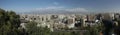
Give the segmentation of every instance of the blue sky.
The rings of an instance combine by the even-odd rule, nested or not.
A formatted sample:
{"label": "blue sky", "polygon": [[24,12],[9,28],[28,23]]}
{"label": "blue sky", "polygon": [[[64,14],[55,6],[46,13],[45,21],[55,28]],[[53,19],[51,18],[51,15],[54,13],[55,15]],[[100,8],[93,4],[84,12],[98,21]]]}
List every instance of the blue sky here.
{"label": "blue sky", "polygon": [[16,12],[26,12],[38,10],[39,11],[55,9],[56,11],[56,9],[60,10],[64,10],[63,9],[67,11],[70,11],[75,12],[75,11],[79,12],[83,11],[81,12],[87,12],[85,11],[90,12],[106,12],[113,11],[111,12],[116,11],[120,11],[120,0],[0,0],[0,8],[7,10],[12,10]]}

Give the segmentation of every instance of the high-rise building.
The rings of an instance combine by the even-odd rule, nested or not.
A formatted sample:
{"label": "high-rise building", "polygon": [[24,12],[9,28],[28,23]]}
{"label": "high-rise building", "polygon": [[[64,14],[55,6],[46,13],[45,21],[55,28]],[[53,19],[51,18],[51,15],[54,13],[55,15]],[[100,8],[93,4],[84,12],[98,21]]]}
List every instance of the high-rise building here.
{"label": "high-rise building", "polygon": [[95,21],[95,17],[96,19],[95,15],[87,15],[87,20],[88,22],[92,22]]}
{"label": "high-rise building", "polygon": [[112,20],[114,17],[113,18],[112,14],[108,13],[103,13],[102,15],[102,19],[107,20]]}

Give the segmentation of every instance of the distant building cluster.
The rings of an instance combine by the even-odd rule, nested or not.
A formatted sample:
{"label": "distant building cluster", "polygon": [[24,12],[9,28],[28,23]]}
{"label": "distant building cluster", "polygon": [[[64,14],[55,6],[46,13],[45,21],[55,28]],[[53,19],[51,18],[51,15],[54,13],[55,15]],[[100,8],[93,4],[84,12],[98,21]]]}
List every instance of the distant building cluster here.
{"label": "distant building cluster", "polygon": [[21,24],[25,29],[24,24],[28,21],[34,21],[38,23],[38,25],[36,26],[46,27],[46,26],[52,30],[55,29],[60,29],[69,28],[73,28],[83,26],[84,27],[89,26],[93,26],[100,23],[102,19],[103,20],[111,20],[112,21],[120,18],[120,14],[116,13],[102,13],[98,14],[88,14],[84,15],[78,14],[58,14],[60,15],[52,14],[38,15],[29,14],[25,15],[27,14],[22,14],[21,13],[20,18],[22,22]]}

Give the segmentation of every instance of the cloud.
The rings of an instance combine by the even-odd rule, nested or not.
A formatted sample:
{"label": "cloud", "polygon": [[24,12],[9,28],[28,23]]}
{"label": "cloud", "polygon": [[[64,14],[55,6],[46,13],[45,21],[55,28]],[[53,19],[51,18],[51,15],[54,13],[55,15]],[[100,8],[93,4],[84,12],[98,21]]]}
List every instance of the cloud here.
{"label": "cloud", "polygon": [[66,11],[73,12],[88,12],[88,10],[84,8],[73,8],[71,9],[66,9]]}
{"label": "cloud", "polygon": [[106,11],[109,12],[116,13],[120,13],[120,9],[113,9],[115,10]]}
{"label": "cloud", "polygon": [[36,10],[62,10],[72,12],[87,12],[88,10],[84,8],[69,8],[69,9],[64,7],[60,7],[52,6],[50,7],[40,8],[36,8]]}
{"label": "cloud", "polygon": [[26,13],[31,14],[70,14],[81,13],[82,14],[88,12],[88,10],[87,9],[78,7],[79,8],[69,8],[58,6],[48,6],[50,7],[46,7],[36,8]]}
{"label": "cloud", "polygon": [[37,8],[34,10],[60,10],[64,9],[64,7],[60,7],[53,6],[49,7],[41,8]]}
{"label": "cloud", "polygon": [[53,4],[58,5],[60,4],[57,2],[53,2]]}

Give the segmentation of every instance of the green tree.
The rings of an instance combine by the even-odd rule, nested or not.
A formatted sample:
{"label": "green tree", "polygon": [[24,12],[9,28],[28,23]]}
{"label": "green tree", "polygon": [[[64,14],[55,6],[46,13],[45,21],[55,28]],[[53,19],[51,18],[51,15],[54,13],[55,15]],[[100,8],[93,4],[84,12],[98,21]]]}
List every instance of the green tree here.
{"label": "green tree", "polygon": [[29,35],[50,35],[50,29],[46,27],[38,27],[36,22],[29,22],[24,26],[26,26],[26,30],[28,34]]}
{"label": "green tree", "polygon": [[19,15],[18,15],[13,11],[6,11],[2,9],[0,9],[0,35],[19,35],[20,34],[20,30],[19,32],[18,28],[20,24],[20,22]]}

